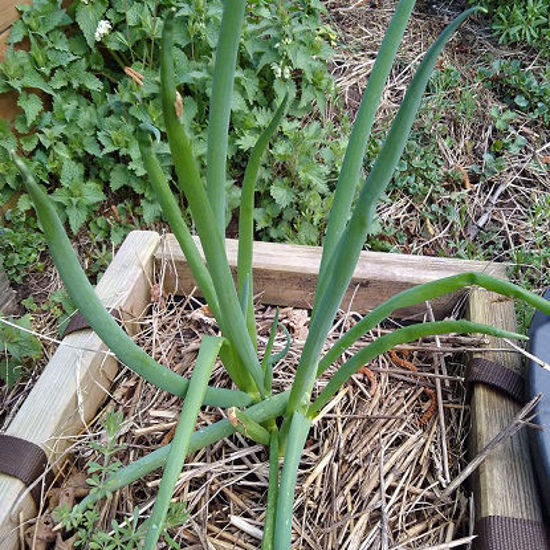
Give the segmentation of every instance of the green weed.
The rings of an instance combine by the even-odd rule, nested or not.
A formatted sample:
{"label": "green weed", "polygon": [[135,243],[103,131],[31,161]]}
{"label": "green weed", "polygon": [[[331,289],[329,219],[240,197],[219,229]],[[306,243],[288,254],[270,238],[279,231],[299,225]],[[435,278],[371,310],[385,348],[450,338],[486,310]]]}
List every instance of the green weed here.
{"label": "green weed", "polygon": [[18,319],[5,319],[11,324],[3,323],[0,317],[0,379],[10,388],[22,377],[25,367],[42,355],[42,349],[38,338],[29,332],[32,328],[31,323],[31,316],[28,314]]}
{"label": "green weed", "polygon": [[[139,523],[139,508],[135,507],[131,516],[121,520],[112,519],[109,530],[103,530],[97,527],[102,516],[96,506],[92,505],[84,509],[63,507],[58,507],[55,511],[55,517],[66,533],[78,535],[74,544],[75,548],[83,548],[107,550],[131,550],[140,548],[147,526],[147,522]],[[121,463],[113,457],[126,447],[117,442],[123,422],[123,416],[113,411],[107,411],[102,421],[103,427],[101,440],[91,442],[91,446],[99,458],[88,464],[88,483],[92,488],[92,493],[106,495],[105,486],[106,480],[121,468]],[[169,530],[179,527],[187,521],[188,515],[183,504],[176,501],[171,503],[167,516],[163,535],[165,540],[171,548],[179,550],[179,546],[169,534]]]}
{"label": "green weed", "polygon": [[[74,2],[67,10],[52,0],[39,0],[21,8],[21,17],[13,26],[9,41],[14,44],[30,38],[30,51],[9,49],[0,65],[0,92],[18,91],[21,110],[12,128],[0,121],[0,204],[16,199],[2,226],[15,231],[6,230],[0,246],[16,250],[5,264],[11,280],[20,280],[28,266],[37,265],[38,252],[21,245],[33,223],[15,223],[31,206],[22,187],[21,179],[9,161],[8,151],[14,148],[24,152],[36,176],[50,190],[73,234],[86,224],[99,253],[91,263],[99,270],[107,263],[101,250],[102,242],[119,244],[131,228],[151,224],[160,219],[160,210],[148,182],[136,137],[138,125],[146,123],[165,130],[159,96],[159,38],[170,1],[99,0]],[[345,131],[324,121],[327,105],[336,100],[336,89],[326,67],[335,41],[335,32],[320,19],[325,10],[320,0],[276,1],[261,0],[248,4],[247,24],[239,45],[239,69],[236,74],[228,152],[232,170],[227,174],[227,224],[239,203],[240,188],[248,154],[280,97],[289,91],[293,99],[277,150],[268,153],[259,175],[256,216],[259,236],[275,240],[295,240],[307,244],[318,244],[342,154]],[[194,137],[194,149],[200,163],[205,164],[209,93],[212,87],[213,54],[222,11],[222,3],[193,0],[180,6],[184,23],[178,28],[175,61],[176,82],[184,94],[183,121]],[[163,171],[170,175],[168,146],[157,150]],[[100,21],[109,21],[112,29],[96,41],[95,33]],[[123,72],[126,66],[143,75],[143,85]],[[306,124],[301,119],[314,105],[314,113]],[[319,151],[313,159],[308,154],[312,150]],[[24,237],[15,234],[21,227]]]}
{"label": "green weed", "polygon": [[497,59],[492,62],[490,67],[479,70],[478,78],[489,88],[495,91],[503,101],[512,109],[522,113],[543,125],[550,125],[550,63],[546,68],[543,74],[537,74],[532,70],[527,69],[517,60],[503,60]]}
{"label": "green weed", "polygon": [[498,0],[488,0],[474,1],[470,2],[484,7],[489,10],[492,20],[492,27],[494,35],[503,43],[525,43],[540,49],[543,54],[550,54],[550,0],[516,0],[505,2]]}

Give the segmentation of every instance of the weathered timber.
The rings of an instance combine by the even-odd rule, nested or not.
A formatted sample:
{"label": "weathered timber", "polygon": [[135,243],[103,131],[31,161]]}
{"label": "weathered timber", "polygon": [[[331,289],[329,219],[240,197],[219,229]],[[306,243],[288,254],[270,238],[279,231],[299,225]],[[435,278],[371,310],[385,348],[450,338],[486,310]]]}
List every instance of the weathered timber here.
{"label": "weathered timber", "polygon": [[[23,438],[41,446],[47,454],[55,472],[61,465],[72,437],[86,429],[106,395],[107,390],[117,371],[117,362],[113,356],[105,353],[106,348],[94,332],[88,329],[73,333],[65,337],[24,403],[6,430],[7,434]],[[96,288],[98,294],[108,309],[118,310],[124,318],[128,319],[127,328],[131,333],[134,327],[130,321],[140,317],[150,300],[150,284],[153,267],[153,254],[158,245],[159,237],[155,232],[135,231],[129,234]],[[18,524],[36,514],[36,508],[23,483],[12,477],[0,474],[0,549],[13,550],[17,548],[19,539]]]}
{"label": "weathered timber", "polygon": [[4,53],[8,46],[7,40],[9,36],[10,29],[7,29],[7,30],[0,32],[0,60],[1,60],[4,54]]}
{"label": "weathered timber", "polygon": [[[10,32],[10,26],[19,16],[19,12],[15,9],[15,5],[30,3],[29,1],[15,2],[3,2],[0,0],[0,61],[2,60],[8,47],[8,40]],[[14,91],[0,93],[0,119],[7,121],[12,122],[21,110],[17,104],[18,94]]]}
{"label": "weathered timber", "polygon": [[[443,277],[471,271],[483,272],[505,279],[505,264],[443,258],[371,252],[362,252],[346,297],[343,303],[345,309],[353,298],[352,310],[364,313],[395,294],[414,285],[431,281]],[[254,242],[254,290],[262,303],[303,308],[311,308],[313,301],[322,249],[318,247],[262,242]],[[195,284],[184,256],[174,236],[170,234],[164,237],[155,257],[157,266],[164,260],[169,263],[163,278],[164,290],[169,293],[186,294],[192,291]],[[458,298],[456,294],[433,300],[432,307],[436,318],[443,318],[451,312]],[[236,272],[237,254],[237,240],[227,239],[227,254],[231,268]],[[421,304],[400,310],[395,316],[404,317],[426,312],[425,306]]]}
{"label": "weathered timber", "polygon": [[[12,121],[19,111],[17,104],[17,96],[16,92],[6,92],[0,94],[0,119],[7,121]],[[7,41],[9,34],[9,29],[0,33],[0,61],[3,59],[4,53],[8,46]]]}
{"label": "weathered timber", "polygon": [[[491,452],[474,475],[474,492],[476,504],[476,518],[478,525],[487,518],[501,517],[538,522],[542,521],[542,517],[530,455],[527,429],[521,431],[501,444]],[[472,455],[478,454],[499,432],[512,423],[514,416],[520,411],[520,406],[508,397],[482,384],[475,384],[471,400],[472,420],[473,429],[470,441]],[[473,289],[468,300],[467,316],[473,321],[499,327],[511,331],[516,331],[516,319],[513,301],[482,289]],[[522,372],[521,355],[504,351],[485,351],[481,349],[473,355],[499,363],[518,372]],[[510,348],[501,339],[490,337],[488,341],[488,348]],[[518,542],[518,548],[523,546]]]}
{"label": "weathered timber", "polygon": [[32,3],[32,0],[0,0],[0,32],[6,31],[19,17],[19,12],[15,6]]}
{"label": "weathered timber", "polygon": [[7,314],[12,313],[16,305],[16,296],[15,292],[11,287],[7,278],[2,268],[1,259],[0,262],[0,314]]}

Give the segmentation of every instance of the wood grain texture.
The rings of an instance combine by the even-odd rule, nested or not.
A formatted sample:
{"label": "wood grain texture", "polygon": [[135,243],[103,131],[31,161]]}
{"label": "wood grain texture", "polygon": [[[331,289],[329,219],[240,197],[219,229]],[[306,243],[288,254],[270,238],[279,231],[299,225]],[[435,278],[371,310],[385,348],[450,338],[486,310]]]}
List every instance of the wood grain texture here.
{"label": "wood grain texture", "polygon": [[[474,484],[477,519],[492,516],[501,516],[538,521],[542,520],[535,479],[530,456],[527,430],[521,430],[518,434],[504,442],[491,453],[475,474]],[[473,428],[470,443],[473,456],[481,451],[490,440],[511,423],[520,408],[514,401],[482,384],[475,384],[471,403]],[[513,301],[481,289],[474,289],[471,293],[468,306],[468,317],[473,321],[488,324],[512,331],[516,330],[516,319]],[[480,350],[475,356],[502,364],[517,371],[522,371],[521,357],[515,353]],[[501,339],[489,338],[489,347],[508,347]]]}
{"label": "wood grain texture", "polygon": [[16,295],[14,291],[10,286],[9,282],[1,266],[1,260],[0,262],[0,313],[7,314],[5,315],[12,313],[16,305]]}
{"label": "wood grain texture", "polygon": [[4,53],[8,46],[7,40],[9,36],[9,33],[10,29],[6,29],[5,31],[0,32],[0,61],[3,57]]}
{"label": "wood grain texture", "polygon": [[[501,264],[452,259],[371,252],[363,252],[343,304],[344,309],[353,297],[353,310],[363,313],[372,309],[393,295],[416,284],[432,281],[439,278],[469,271],[481,271],[505,279],[505,266]],[[315,290],[322,248],[289,244],[254,242],[254,290],[262,303],[311,309]],[[182,252],[173,235],[166,235],[154,258],[158,267],[165,258],[168,264],[164,277],[164,289],[170,293],[187,294],[194,288],[195,284]],[[432,305],[436,318],[441,318],[450,313],[457,300],[457,294],[436,299]],[[227,238],[226,245],[230,265],[235,273],[237,257],[237,240]],[[421,304],[400,310],[396,316],[404,317],[425,312],[425,306]]]}
{"label": "wood grain texture", "polygon": [[4,31],[10,27],[19,17],[19,13],[16,7],[17,5],[28,4],[32,3],[32,0],[0,0],[0,32]]}
{"label": "wood grain texture", "polygon": [[[69,335],[64,339],[21,408],[8,427],[5,433],[26,439],[39,445],[45,450],[54,469],[58,469],[65,457],[64,452],[71,443],[71,437],[81,432],[94,417],[117,370],[117,362],[113,356],[105,354],[106,348],[92,330],[84,330]],[[139,318],[150,301],[150,284],[153,267],[153,254],[158,245],[159,237],[155,232],[134,231],[128,235],[116,256],[97,286],[96,291],[107,308],[120,310],[126,318]],[[32,517],[36,510],[33,502],[29,495],[20,498],[25,488],[20,480],[0,474],[0,549],[11,550],[18,547],[17,527],[21,512],[23,520]]]}

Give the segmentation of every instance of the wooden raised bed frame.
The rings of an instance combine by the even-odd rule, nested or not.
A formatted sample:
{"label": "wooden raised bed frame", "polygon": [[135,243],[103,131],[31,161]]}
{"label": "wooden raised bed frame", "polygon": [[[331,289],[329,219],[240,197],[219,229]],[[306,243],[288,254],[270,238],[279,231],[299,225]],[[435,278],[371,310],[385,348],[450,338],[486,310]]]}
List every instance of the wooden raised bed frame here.
{"label": "wooden raised bed frame", "polygon": [[[117,363],[90,329],[69,335],[65,338],[25,402],[12,421],[6,433],[24,438],[40,445],[47,453],[54,471],[58,471],[73,437],[82,432],[94,417],[117,370]],[[97,287],[98,294],[109,309],[118,309],[126,318],[139,317],[148,306],[154,265],[169,260],[163,282],[164,290],[181,294],[190,291],[194,285],[183,255],[173,236],[167,235],[162,239],[154,232],[135,231],[130,233]],[[492,452],[475,474],[476,519],[500,516],[540,522],[542,518],[528,449],[527,432],[521,431]],[[359,261],[349,293],[353,298],[353,310],[364,312],[405,288],[442,277],[468,271],[482,271],[505,279],[504,265],[449,259],[364,252]],[[311,305],[321,253],[321,248],[256,242],[254,264],[255,291],[263,303],[305,308]],[[473,424],[471,442],[472,453],[477,454],[501,429],[509,424],[519,409],[515,403],[485,386],[475,385],[471,401]],[[0,547],[4,550],[17,549],[20,539],[19,524],[37,514],[36,506],[20,481],[0,473]],[[462,294],[467,303],[465,312],[473,321],[491,324],[513,331],[516,327],[513,302],[481,289]],[[477,354],[516,369],[521,369],[521,358],[512,353],[480,350]],[[435,316],[441,318],[450,313],[460,297],[455,294],[436,301],[432,304]],[[227,239],[229,263],[234,267],[236,258],[236,241]],[[400,317],[425,314],[425,308],[421,305],[397,313]],[[501,347],[503,343],[493,338],[488,342],[491,348]]]}

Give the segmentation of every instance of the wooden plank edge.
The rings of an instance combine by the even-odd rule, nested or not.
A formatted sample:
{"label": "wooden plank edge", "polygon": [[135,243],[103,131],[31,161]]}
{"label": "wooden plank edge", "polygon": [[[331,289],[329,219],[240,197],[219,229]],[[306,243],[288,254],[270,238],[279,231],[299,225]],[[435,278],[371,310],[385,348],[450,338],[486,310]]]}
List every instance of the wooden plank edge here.
{"label": "wooden plank edge", "polygon": [[[373,252],[362,252],[348,292],[341,307],[346,308],[351,304],[354,311],[365,313],[397,293],[418,284],[428,282],[443,277],[471,271],[482,271],[500,278],[506,278],[506,268],[503,264],[421,256],[414,256]],[[322,248],[288,244],[255,242],[253,267],[254,289],[261,303],[310,309],[313,301]],[[163,288],[167,293],[187,294],[193,290],[195,284],[182,252],[174,236],[169,234],[164,236],[154,258],[158,270],[163,263]],[[459,298],[457,293],[433,300],[432,305],[436,319],[443,318],[451,313]],[[226,247],[230,266],[235,273],[237,260],[237,240],[227,238]],[[395,316],[401,318],[424,314],[426,310],[424,303],[399,310]],[[201,252],[200,242],[195,238]]]}
{"label": "wooden plank edge", "polygon": [[0,33],[0,62],[3,58],[4,53],[8,46],[7,39],[8,41],[9,34],[11,29],[9,28]]}
{"label": "wooden plank edge", "polygon": [[[106,348],[92,330],[83,330],[67,336],[50,361],[31,392],[8,427],[5,433],[29,440],[41,446],[46,452],[53,467],[57,471],[66,456],[65,452],[71,442],[70,438],[85,430],[106,395],[106,391],[117,371],[117,363],[113,356],[105,354]],[[153,254],[158,246],[159,236],[156,232],[135,231],[129,234],[96,288],[98,294],[108,308],[117,309],[130,319],[140,317],[150,300],[150,285],[153,269]],[[36,509],[33,501],[22,482],[12,477],[0,474],[0,547],[4,550],[15,550],[18,546],[18,524],[35,515]]]}
{"label": "wooden plank edge", "polygon": [[[0,119],[10,123],[14,121],[16,117],[23,110],[17,105],[18,95],[16,91],[9,91],[0,94]],[[0,33],[0,62],[1,62],[8,47],[7,41],[10,33],[10,27],[4,31]]]}
{"label": "wooden plank edge", "polygon": [[[475,503],[476,521],[478,525],[486,518],[500,517],[517,519],[535,523],[542,522],[542,514],[530,452],[527,430],[523,429],[519,433],[502,443],[490,453],[473,477],[473,486]],[[508,397],[482,384],[475,384],[470,402],[472,414],[472,433],[470,437],[470,447],[472,456],[477,455],[495,435],[511,423],[514,417],[520,411],[520,406]],[[517,325],[513,300],[476,288],[470,294],[467,309],[467,317],[473,321],[500,327],[507,330],[516,331]],[[499,363],[518,372],[523,372],[521,356],[514,352],[498,351],[485,351],[481,350],[472,355]],[[488,341],[488,348],[507,348],[506,343],[501,339],[491,337]]]}
{"label": "wooden plank edge", "polygon": [[16,305],[16,295],[15,291],[11,288],[10,284],[4,272],[0,266],[0,314],[8,315],[14,312]]}
{"label": "wooden plank edge", "polygon": [[12,25],[20,16],[20,14],[16,7],[20,5],[31,4],[33,0],[0,0],[0,31],[3,31]]}

